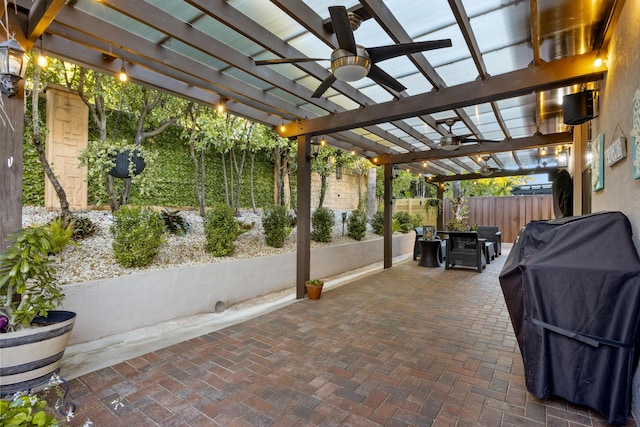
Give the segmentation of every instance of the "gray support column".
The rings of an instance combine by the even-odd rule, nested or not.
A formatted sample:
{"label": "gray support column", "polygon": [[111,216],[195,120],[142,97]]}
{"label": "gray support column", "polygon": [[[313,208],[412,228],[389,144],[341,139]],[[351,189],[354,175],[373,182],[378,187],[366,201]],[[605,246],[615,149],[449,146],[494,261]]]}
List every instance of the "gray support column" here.
{"label": "gray support column", "polygon": [[305,281],[310,278],[310,221],[311,199],[311,175],[310,152],[310,144],[311,138],[308,134],[297,137],[298,150],[297,157],[297,243],[296,266],[297,270],[296,277],[296,299],[302,299],[305,295]]}
{"label": "gray support column", "polygon": [[392,242],[393,238],[392,221],[393,210],[392,191],[392,172],[393,164],[384,164],[384,220],[383,224],[384,238],[383,242],[384,252],[384,258],[383,265],[385,269],[392,267]]}

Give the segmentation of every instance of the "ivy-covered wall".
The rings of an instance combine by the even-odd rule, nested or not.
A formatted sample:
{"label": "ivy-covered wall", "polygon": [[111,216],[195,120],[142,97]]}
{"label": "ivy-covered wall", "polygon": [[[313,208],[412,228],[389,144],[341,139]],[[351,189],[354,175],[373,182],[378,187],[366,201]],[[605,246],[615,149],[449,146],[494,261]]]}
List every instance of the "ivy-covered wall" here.
{"label": "ivy-covered wall", "polygon": [[[190,156],[188,144],[181,136],[181,128],[172,125],[162,133],[142,143],[148,148],[158,153],[156,162],[145,169],[144,174],[151,174],[155,177],[153,186],[143,195],[134,185],[131,195],[131,204],[174,207],[179,206],[198,206],[194,180],[194,166]],[[25,136],[24,149],[23,192],[23,206],[44,206],[44,174],[35,149],[29,139]],[[256,152],[253,174],[254,180],[254,195],[257,208],[273,204],[273,166],[268,152]],[[207,206],[226,201],[221,154],[211,152],[207,154],[206,173],[206,202]],[[126,135],[133,135],[135,123],[124,114],[113,114],[109,117],[107,129],[112,129],[111,137],[120,138]],[[250,179],[250,159],[247,153],[242,174],[241,201],[241,208],[251,208]],[[102,184],[89,180],[89,204],[105,203],[92,196],[94,188]],[[90,139],[97,139],[97,130],[91,120],[89,129]],[[231,177],[231,167],[228,154],[226,158],[227,178]],[[39,111],[46,111],[44,101]],[[239,162],[243,153],[237,152]],[[236,187],[234,182],[233,187],[234,195]],[[232,177],[236,177],[235,169]]]}

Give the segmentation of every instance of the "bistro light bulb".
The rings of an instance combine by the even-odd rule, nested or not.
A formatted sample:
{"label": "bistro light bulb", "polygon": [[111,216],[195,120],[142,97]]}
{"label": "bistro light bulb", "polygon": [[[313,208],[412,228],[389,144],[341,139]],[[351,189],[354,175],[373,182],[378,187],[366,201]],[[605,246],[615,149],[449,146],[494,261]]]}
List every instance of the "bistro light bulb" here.
{"label": "bistro light bulb", "polygon": [[128,78],[126,71],[124,67],[122,67],[120,72],[119,75],[119,80],[124,83],[125,82],[127,82]]}
{"label": "bistro light bulb", "polygon": [[47,57],[42,54],[42,52],[41,51],[37,59],[37,61],[38,65],[42,68],[46,68],[48,66],[48,62]]}

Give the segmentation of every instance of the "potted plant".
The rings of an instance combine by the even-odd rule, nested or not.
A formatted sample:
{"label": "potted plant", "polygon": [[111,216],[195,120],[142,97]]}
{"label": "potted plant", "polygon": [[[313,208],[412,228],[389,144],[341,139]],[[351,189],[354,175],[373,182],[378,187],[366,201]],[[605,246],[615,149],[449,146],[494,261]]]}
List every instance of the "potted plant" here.
{"label": "potted plant", "polygon": [[309,299],[313,299],[316,300],[320,298],[324,283],[323,280],[313,279],[305,282],[305,285]]}
{"label": "potted plant", "polygon": [[75,312],[55,310],[64,298],[61,285],[57,281],[49,255],[53,247],[52,238],[46,226],[24,228],[10,237],[12,244],[5,253],[0,255],[0,339],[3,343],[0,347],[0,395],[31,388],[45,382],[58,367],[67,344],[76,316]]}

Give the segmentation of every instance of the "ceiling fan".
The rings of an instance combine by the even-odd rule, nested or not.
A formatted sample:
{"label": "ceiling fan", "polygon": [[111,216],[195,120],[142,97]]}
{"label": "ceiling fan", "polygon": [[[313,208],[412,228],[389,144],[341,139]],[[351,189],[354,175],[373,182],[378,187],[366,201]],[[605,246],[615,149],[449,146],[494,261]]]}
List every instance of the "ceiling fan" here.
{"label": "ceiling fan", "polygon": [[[365,77],[369,77],[377,83],[399,92],[407,88],[375,64],[376,63],[399,56],[452,46],[451,39],[406,43],[368,48],[356,44],[353,31],[359,24],[360,18],[353,14],[349,15],[346,8],[342,6],[329,7],[332,26],[338,42],[338,48],[334,50],[331,56],[331,74],[327,76],[317,89],[313,92],[312,97],[319,98],[337,79],[348,82],[360,80]],[[283,59],[261,60],[255,61],[255,65],[268,65],[329,60],[325,58],[281,58]]]}
{"label": "ceiling fan", "polygon": [[461,144],[474,142],[477,143],[481,143],[485,142],[492,143],[500,143],[501,141],[483,139],[475,138],[470,138],[471,134],[458,136],[453,134],[452,129],[452,125],[459,119],[455,118],[449,118],[442,121],[441,122],[446,124],[449,128],[448,133],[442,136],[440,140],[440,148],[449,151],[457,150],[461,145]]}
{"label": "ceiling fan", "polygon": [[480,168],[477,173],[478,173],[483,176],[487,177],[492,175],[494,171],[499,170],[499,169],[491,167],[490,167],[488,162],[489,160],[489,156],[478,156],[477,161],[480,166]]}

